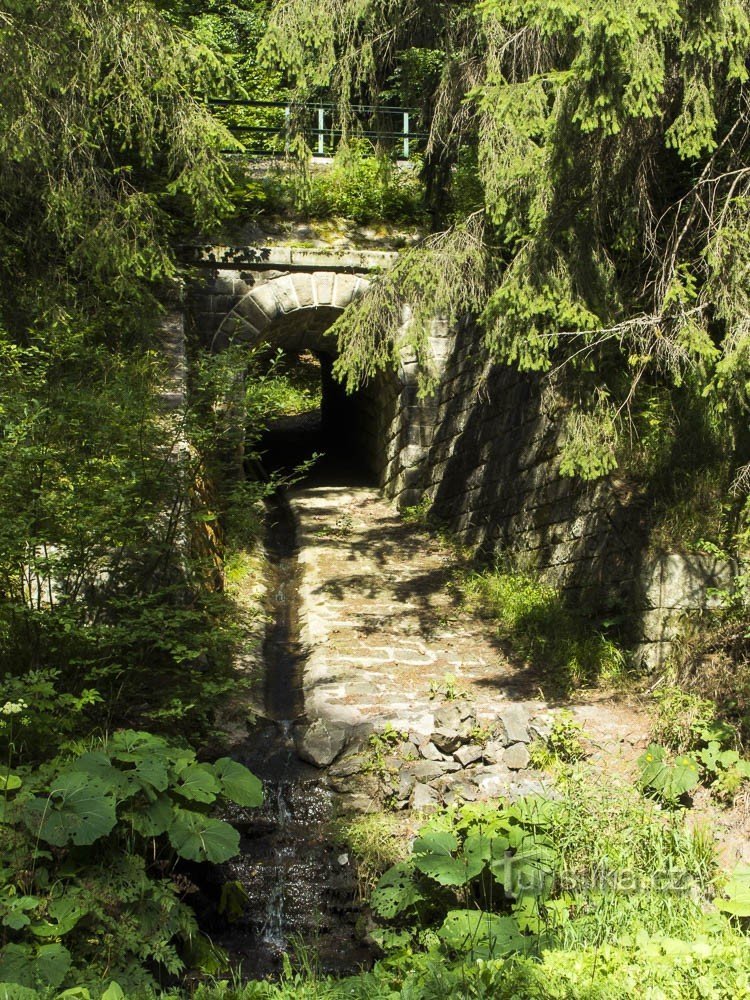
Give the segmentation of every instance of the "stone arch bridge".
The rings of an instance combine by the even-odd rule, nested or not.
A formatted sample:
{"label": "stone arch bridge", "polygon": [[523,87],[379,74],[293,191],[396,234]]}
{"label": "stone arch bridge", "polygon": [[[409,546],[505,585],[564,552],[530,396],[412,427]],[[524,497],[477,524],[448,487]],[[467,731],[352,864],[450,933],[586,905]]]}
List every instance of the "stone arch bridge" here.
{"label": "stone arch bridge", "polygon": [[[416,361],[405,356],[397,373],[380,375],[349,397],[331,375],[338,345],[329,329],[343,310],[365,293],[373,274],[393,266],[398,252],[275,247],[265,248],[205,246],[191,249],[191,259],[206,275],[189,289],[189,315],[203,345],[217,351],[237,343],[252,347],[263,344],[294,354],[309,350],[320,358],[323,395],[322,418],[327,435],[358,456],[383,489],[402,506],[419,502],[422,465],[435,423],[435,404],[418,398]],[[436,320],[433,340],[436,359],[445,355],[448,338],[447,325]]]}

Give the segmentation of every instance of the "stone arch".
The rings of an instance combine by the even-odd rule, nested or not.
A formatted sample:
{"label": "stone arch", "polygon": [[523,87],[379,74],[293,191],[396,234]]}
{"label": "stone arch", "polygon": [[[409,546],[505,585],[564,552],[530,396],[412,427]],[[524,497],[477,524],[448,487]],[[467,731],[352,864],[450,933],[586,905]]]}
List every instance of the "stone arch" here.
{"label": "stone arch", "polygon": [[273,326],[272,343],[290,351],[307,349],[331,352],[336,349],[328,331],[335,318],[352,302],[363,294],[369,283],[363,275],[336,271],[318,271],[310,273],[294,273],[274,277],[251,288],[228,313],[217,330],[214,339],[214,349],[220,349],[235,342],[260,343]]}

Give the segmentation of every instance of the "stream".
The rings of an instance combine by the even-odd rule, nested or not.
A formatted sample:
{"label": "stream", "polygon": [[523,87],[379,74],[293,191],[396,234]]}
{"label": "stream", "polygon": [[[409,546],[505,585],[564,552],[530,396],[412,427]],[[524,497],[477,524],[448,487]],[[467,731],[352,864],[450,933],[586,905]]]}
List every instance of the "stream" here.
{"label": "stream", "polygon": [[334,815],[333,795],[326,787],[324,773],[302,762],[296,754],[292,726],[304,718],[303,670],[306,656],[299,639],[299,575],[294,518],[286,496],[281,491],[268,501],[266,548],[270,564],[266,608],[269,623],[264,646],[266,719],[261,720],[235,756],[264,782],[265,802],[259,810],[230,809],[227,817],[241,832],[240,855],[217,870],[220,880],[212,889],[215,900],[209,919],[201,922],[214,943],[228,952],[233,965],[240,966],[242,979],[258,979],[279,973],[285,954],[305,952],[320,971],[344,974],[355,971],[371,959],[371,952],[358,938],[355,925],[360,916],[355,873],[343,846],[332,842],[329,824]]}

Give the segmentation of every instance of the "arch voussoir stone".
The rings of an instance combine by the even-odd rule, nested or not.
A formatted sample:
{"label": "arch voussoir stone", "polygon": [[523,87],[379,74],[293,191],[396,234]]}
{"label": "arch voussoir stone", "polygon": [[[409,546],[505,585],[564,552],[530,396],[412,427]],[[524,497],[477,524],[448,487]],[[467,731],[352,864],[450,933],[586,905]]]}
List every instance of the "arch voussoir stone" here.
{"label": "arch voussoir stone", "polygon": [[274,285],[274,291],[282,312],[287,314],[298,311],[301,307],[297,298],[293,276],[287,275],[270,282]]}
{"label": "arch voussoir stone", "polygon": [[[215,343],[225,345],[235,341],[249,342],[261,340],[271,334],[274,323],[284,321],[279,328],[281,340],[290,344],[305,344],[304,326],[294,331],[288,329],[289,318],[306,311],[314,314],[320,310],[338,313],[363,294],[369,283],[366,277],[348,272],[321,271],[310,273],[299,273],[276,276],[249,289],[224,319],[217,332]],[[320,324],[313,323],[314,341],[319,343],[321,335]]]}
{"label": "arch voussoir stone", "polygon": [[314,272],[312,276],[315,289],[316,303],[319,305],[331,305],[333,297],[334,274],[330,272]]}

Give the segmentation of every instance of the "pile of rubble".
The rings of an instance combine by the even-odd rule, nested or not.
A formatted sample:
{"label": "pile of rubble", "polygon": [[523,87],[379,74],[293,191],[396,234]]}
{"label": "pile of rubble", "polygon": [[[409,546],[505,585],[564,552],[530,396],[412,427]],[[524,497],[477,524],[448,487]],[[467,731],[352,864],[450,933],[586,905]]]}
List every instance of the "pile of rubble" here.
{"label": "pile of rubble", "polygon": [[421,810],[456,802],[549,793],[538,771],[530,768],[529,743],[548,739],[555,718],[550,711],[536,712],[517,702],[504,706],[494,719],[478,721],[475,709],[467,700],[459,699],[442,704],[434,713],[434,724],[430,733],[398,731],[390,727],[366,739],[352,740],[350,733],[319,720],[298,732],[297,747],[300,757],[319,767],[327,767],[327,779],[345,811],[367,811],[387,803],[391,808]]}

